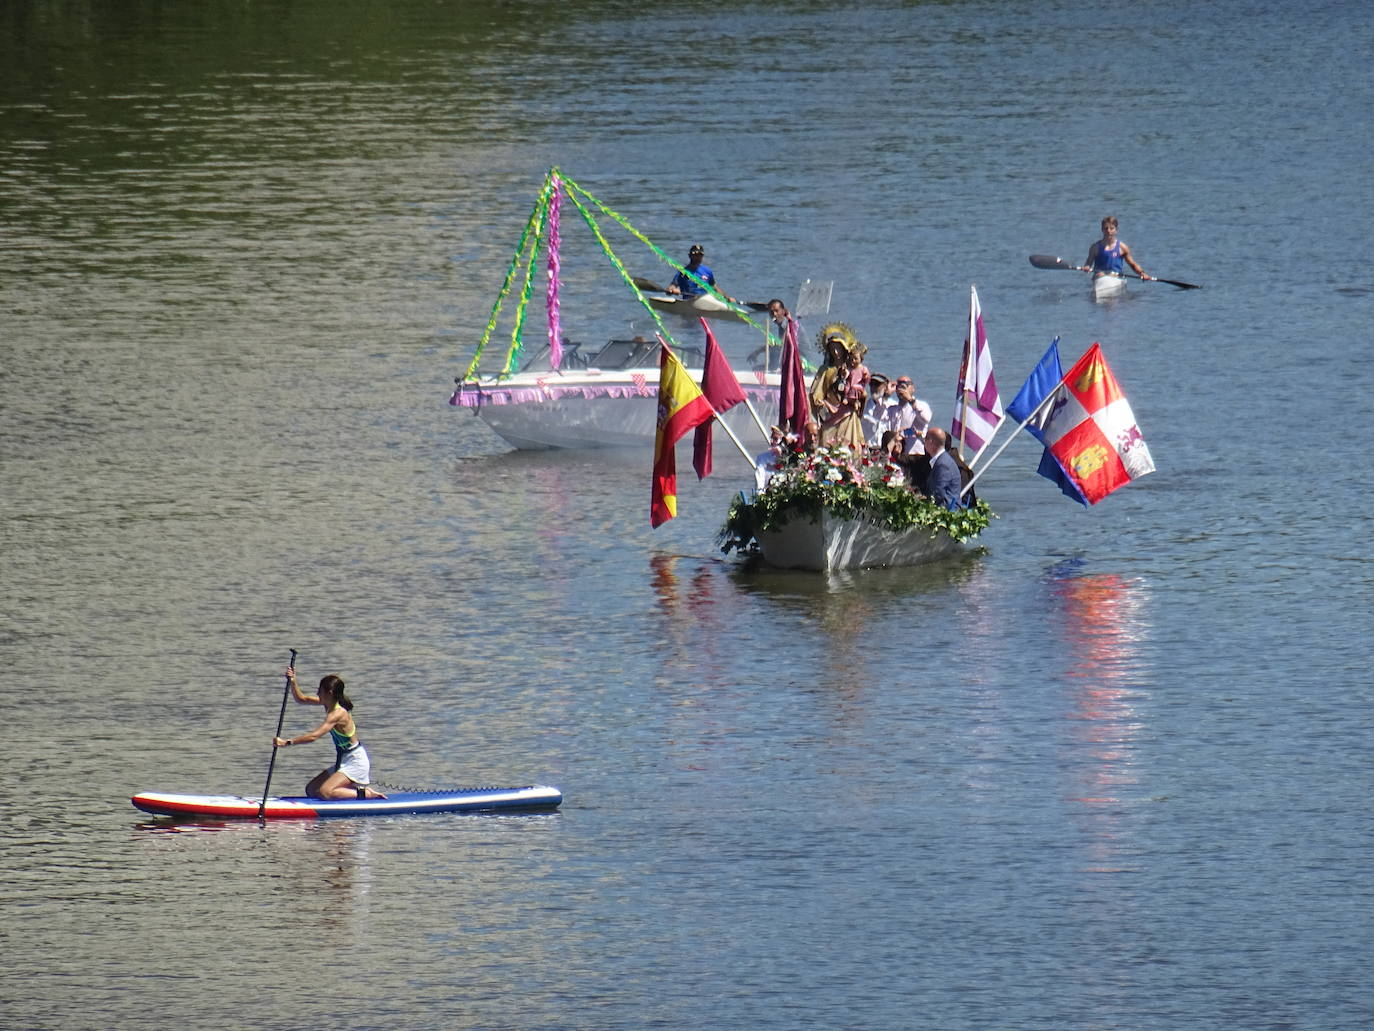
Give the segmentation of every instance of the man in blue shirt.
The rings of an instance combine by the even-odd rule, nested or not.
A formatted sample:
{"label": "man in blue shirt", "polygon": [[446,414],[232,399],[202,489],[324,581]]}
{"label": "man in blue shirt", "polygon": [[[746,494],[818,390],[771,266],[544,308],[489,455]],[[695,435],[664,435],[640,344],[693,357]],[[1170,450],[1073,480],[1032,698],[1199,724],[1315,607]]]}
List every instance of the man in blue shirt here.
{"label": "man in blue shirt", "polygon": [[[689,258],[686,268],[699,279],[715,288],[715,277],[710,268],[703,264],[704,250],[700,244],[693,244],[689,251]],[[706,292],[699,284],[682,272],[678,272],[667,288],[667,292],[689,298],[701,295]]]}

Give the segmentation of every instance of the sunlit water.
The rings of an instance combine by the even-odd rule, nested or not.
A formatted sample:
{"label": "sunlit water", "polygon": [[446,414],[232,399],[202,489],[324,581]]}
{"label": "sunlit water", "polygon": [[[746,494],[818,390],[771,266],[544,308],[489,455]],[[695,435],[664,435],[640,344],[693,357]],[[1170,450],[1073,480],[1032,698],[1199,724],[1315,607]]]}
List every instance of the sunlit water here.
{"label": "sunlit water", "polygon": [[[0,12],[0,347],[1,679],[7,746],[0,1026],[19,1028],[692,1028],[1365,1028],[1374,1020],[1371,963],[1368,477],[1370,274],[1357,255],[1370,230],[1370,82],[1353,71],[1373,41],[1360,4],[1321,3],[1297,20],[1258,5],[915,4],[707,6],[485,4],[101,5],[30,2]],[[716,552],[715,531],[749,470],[720,448],[711,480],[682,476],[679,519],[650,531],[648,454],[517,454],[445,397],[479,337],[544,172],[555,163],[675,256],[702,241],[723,287],[742,298],[793,297],[804,278],[835,280],[832,316],[856,327],[876,370],[909,373],[947,421],[971,283],[977,284],[1005,398],[1057,334],[1067,361],[1101,340],[1160,470],[1086,512],[1034,475],[1036,448],[1018,440],[988,473],[982,491],[999,515],[977,554],[931,567],[826,577],[753,571]],[[568,799],[553,816],[400,818],[287,826],[166,824],[127,806],[135,790],[261,792],[290,647],[307,679],[335,670],[348,679],[379,778],[401,784],[553,783]],[[565,223],[566,331],[594,343],[645,325],[586,231]],[[1198,292],[1138,282],[1119,304],[1091,305],[1082,274],[1031,269],[1029,252],[1081,260],[1107,212],[1150,273],[1205,284]],[[330,757],[322,744],[281,754],[272,789],[294,792]],[[633,273],[667,278],[648,251],[614,237]]]}

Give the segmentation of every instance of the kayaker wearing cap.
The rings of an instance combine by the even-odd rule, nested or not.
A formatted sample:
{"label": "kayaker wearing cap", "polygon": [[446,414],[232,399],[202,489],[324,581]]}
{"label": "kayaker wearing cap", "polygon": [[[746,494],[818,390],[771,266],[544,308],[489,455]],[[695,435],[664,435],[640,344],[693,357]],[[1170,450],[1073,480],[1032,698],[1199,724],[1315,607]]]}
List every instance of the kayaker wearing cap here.
{"label": "kayaker wearing cap", "polygon": [[[703,263],[704,249],[700,244],[693,244],[689,251],[689,257],[686,269],[698,278],[714,288],[716,284],[712,270]],[[683,272],[678,272],[667,288],[668,293],[690,298],[702,295],[706,292],[702,286]]]}

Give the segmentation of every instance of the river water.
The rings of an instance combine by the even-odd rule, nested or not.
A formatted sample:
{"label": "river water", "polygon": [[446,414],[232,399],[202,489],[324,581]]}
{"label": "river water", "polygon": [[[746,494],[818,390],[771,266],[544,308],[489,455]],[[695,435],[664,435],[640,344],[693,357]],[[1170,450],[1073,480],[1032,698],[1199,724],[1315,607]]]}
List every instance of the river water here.
{"label": "river water", "polygon": [[[0,9],[0,671],[8,760],[0,841],[0,1026],[7,1028],[815,1028],[1052,1029],[1368,1028],[1374,1022],[1370,678],[1370,329],[1371,29],[1365,4],[1317,1],[1301,13],[1258,3],[749,3],[301,2],[12,0]],[[650,530],[648,453],[516,453],[446,396],[473,351],[544,173],[555,164],[677,257],[701,241],[724,289],[744,298],[793,297],[805,278],[835,281],[832,316],[855,327],[877,371],[909,374],[947,422],[971,284],[977,286],[1005,399],[1057,334],[1066,363],[1100,340],[1154,454],[1159,470],[1085,511],[1035,475],[1034,442],[1017,440],[987,473],[982,492],[999,516],[975,555],[927,568],[824,577],[752,571],[716,552],[715,531],[749,470],[720,449],[715,477],[681,479],[679,519]],[[290,647],[308,684],[327,671],[346,677],[379,778],[404,785],[556,783],[567,797],[558,814],[223,826],[155,821],[127,805],[135,791],[261,792]],[[565,222],[566,332],[593,344],[643,327],[588,235]],[[1147,271],[1205,288],[1136,283],[1121,303],[1092,305],[1083,275],[1030,268],[1030,252],[1081,260],[1109,212]],[[281,754],[272,786],[293,793],[329,758],[321,744]],[[616,245],[633,273],[667,278],[648,252]]]}

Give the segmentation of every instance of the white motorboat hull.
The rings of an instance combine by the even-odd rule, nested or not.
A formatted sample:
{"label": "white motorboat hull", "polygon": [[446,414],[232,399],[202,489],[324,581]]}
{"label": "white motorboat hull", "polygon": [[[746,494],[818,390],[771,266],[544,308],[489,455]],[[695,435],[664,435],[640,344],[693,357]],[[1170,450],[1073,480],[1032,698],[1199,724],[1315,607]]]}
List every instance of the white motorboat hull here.
{"label": "white motorboat hull", "polygon": [[1126,292],[1127,281],[1124,277],[1116,275],[1102,275],[1094,278],[1092,284],[1092,294],[1094,301],[1100,302],[1121,296]]}
{"label": "white motorboat hull", "polygon": [[823,511],[819,520],[796,519],[777,531],[757,533],[756,537],[765,563],[780,568],[826,572],[867,567],[920,565],[958,554],[968,549],[969,545],[955,540],[942,530],[934,533],[924,528],[893,531],[864,519],[845,519]]}
{"label": "white motorboat hull", "polygon": [[[632,446],[652,446],[657,424],[658,367],[606,371],[587,369],[565,374],[548,371],[521,373],[505,379],[461,383],[450,399],[450,405],[468,407],[511,446],[521,450],[580,449]],[[737,373],[744,392],[766,428],[776,421],[780,376],[776,373]],[[724,414],[724,421],[742,441],[763,444],[747,406],[739,405]],[[701,382],[701,369],[687,370],[694,382]]]}

